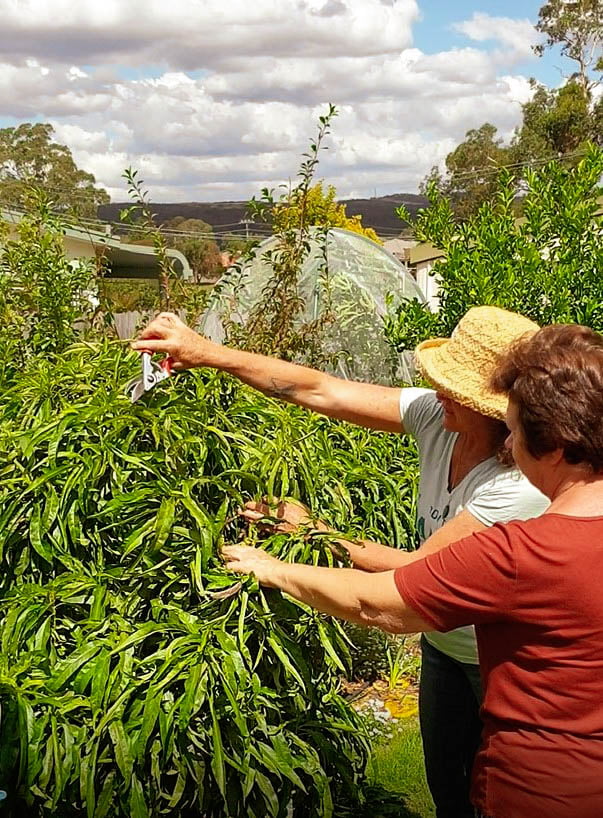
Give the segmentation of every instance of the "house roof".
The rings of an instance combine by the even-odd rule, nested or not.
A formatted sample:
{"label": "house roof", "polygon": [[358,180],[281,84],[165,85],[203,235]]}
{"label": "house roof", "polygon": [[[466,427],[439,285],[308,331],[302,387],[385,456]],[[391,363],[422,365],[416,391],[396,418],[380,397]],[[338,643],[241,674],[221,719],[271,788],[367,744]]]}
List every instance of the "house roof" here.
{"label": "house roof", "polygon": [[419,263],[438,259],[445,257],[445,252],[428,243],[422,243],[409,249],[409,262],[411,266],[415,265]]}
{"label": "house roof", "polygon": [[[107,276],[111,278],[130,278],[153,279],[158,278],[160,271],[159,259],[153,247],[125,243],[105,233],[96,230],[70,226],[64,229],[66,251],[71,258],[91,258],[103,254],[107,264]],[[180,277],[186,280],[192,279],[193,274],[187,259],[180,251],[168,248],[167,253],[173,264],[176,272]],[[0,220],[16,226],[21,220],[23,212],[1,209]]]}
{"label": "house roof", "polygon": [[404,252],[415,246],[418,242],[413,239],[392,238],[383,242],[383,246],[390,252],[395,254]]}

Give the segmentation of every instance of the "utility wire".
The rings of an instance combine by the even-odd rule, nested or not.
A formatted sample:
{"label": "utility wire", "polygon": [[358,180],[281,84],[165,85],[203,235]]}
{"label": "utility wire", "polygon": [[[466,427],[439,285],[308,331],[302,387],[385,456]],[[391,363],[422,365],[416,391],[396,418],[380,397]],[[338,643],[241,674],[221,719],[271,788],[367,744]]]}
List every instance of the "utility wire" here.
{"label": "utility wire", "polygon": [[464,171],[459,173],[449,172],[452,177],[455,181],[479,177],[489,175],[497,175],[503,170],[520,169],[526,167],[539,166],[547,164],[553,161],[561,161],[581,157],[585,155],[585,151],[577,151],[559,156],[552,156],[539,158],[532,160],[528,160],[505,164],[497,165],[493,164],[479,168],[475,168],[469,171]]}
{"label": "utility wire", "polygon": [[[216,225],[211,232],[180,231],[176,228],[167,228],[160,225],[157,226],[161,233],[174,238],[224,238],[228,236],[253,239],[266,237],[272,232],[269,226],[243,219],[242,221]],[[564,161],[584,156],[586,151],[575,151],[561,156],[549,156],[499,165],[492,164],[455,174],[450,174],[455,181],[467,181],[485,176],[498,175],[503,170],[513,170],[544,165],[552,161]],[[150,231],[145,226],[123,222],[96,220],[81,217],[70,226],[87,225],[99,231],[107,225],[124,232],[145,235]],[[50,193],[64,193],[73,198],[87,197],[89,190],[45,187]],[[401,232],[394,227],[373,226],[373,230],[385,238],[388,233],[396,236]],[[402,199],[398,204],[414,205],[415,201]],[[9,174],[14,181],[23,182],[17,175]],[[249,225],[253,225],[254,232],[249,231]],[[148,207],[152,210],[153,204],[148,202]],[[15,212],[23,213],[22,209],[15,209]],[[103,190],[92,188],[98,193]],[[244,235],[238,235],[239,229]]]}
{"label": "utility wire", "polygon": [[[562,161],[568,159],[576,158],[585,155],[585,151],[577,151],[569,153],[555,156],[550,155],[537,157],[527,160],[522,160],[517,162],[500,165],[495,165],[491,164],[476,168],[456,174],[455,178],[473,177],[482,174],[498,173],[503,169],[514,169],[532,166],[539,166],[554,161]],[[86,190],[82,188],[69,188],[49,187],[45,185],[45,189],[51,192],[62,194],[76,194],[84,197],[91,189]],[[16,174],[10,174],[11,178],[16,181],[23,182]],[[107,192],[102,189],[92,187],[93,192]],[[400,204],[413,204],[413,202],[402,200]],[[154,203],[147,203],[148,207],[153,208]],[[161,206],[162,203],[155,203],[156,206]],[[188,202],[185,204],[197,204]],[[127,208],[130,205],[125,202]],[[217,204],[212,202],[207,204]],[[228,223],[233,225],[237,223]]]}

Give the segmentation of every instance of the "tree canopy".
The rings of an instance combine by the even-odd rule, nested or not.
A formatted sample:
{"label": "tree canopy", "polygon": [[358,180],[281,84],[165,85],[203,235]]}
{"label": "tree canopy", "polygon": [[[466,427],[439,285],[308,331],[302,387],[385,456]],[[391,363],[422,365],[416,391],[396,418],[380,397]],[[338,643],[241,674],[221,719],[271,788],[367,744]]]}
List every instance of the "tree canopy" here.
{"label": "tree canopy", "polygon": [[97,187],[95,178],[92,174],[78,168],[68,147],[53,140],[54,128],[48,123],[24,123],[18,126],[0,129],[0,202],[7,207],[22,209],[31,188],[43,189],[51,199],[56,209],[83,217],[95,218],[97,207],[111,201],[106,191]]}
{"label": "tree canopy", "polygon": [[[202,220],[177,216],[161,225],[164,231],[167,245],[182,252],[190,263],[196,281],[218,278],[224,270],[221,260],[220,250],[214,236],[212,226]],[[177,230],[178,234],[171,235],[169,230]]]}
{"label": "tree canopy", "polygon": [[481,204],[492,196],[497,187],[497,170],[508,161],[509,150],[502,145],[502,139],[498,137],[496,126],[486,122],[480,128],[469,130],[464,141],[445,158],[446,174],[442,175],[438,168],[434,168],[422,184],[421,189],[425,194],[434,183],[440,192],[453,198],[456,216],[463,219],[474,211]]}
{"label": "tree canopy", "polygon": [[[336,199],[336,188],[330,184],[324,190],[323,182],[319,181],[309,189],[303,201],[303,218],[306,225],[319,225],[326,228],[340,227],[365,236],[380,244],[381,242],[374,230],[363,226],[361,216],[347,216],[345,205],[338,203]],[[293,228],[302,222],[302,197],[293,191],[292,195],[275,204],[271,214],[273,228],[275,232]]]}
{"label": "tree canopy", "polygon": [[525,175],[525,167],[555,158],[564,158],[570,165],[575,164],[584,153],[588,144],[603,145],[603,96],[597,93],[603,70],[603,0],[552,0],[541,7],[536,28],[546,39],[533,49],[540,55],[548,48],[559,46],[563,56],[577,64],[576,69],[566,76],[559,88],[550,89],[532,79],[533,95],[522,107],[522,120],[509,143],[505,145],[493,125],[487,123],[466,133],[465,138],[446,158],[444,172],[435,167],[421,185],[424,192],[433,186],[451,200],[456,218],[462,220],[475,213],[483,202],[491,199],[497,189],[497,177],[502,167],[510,167],[520,186]]}
{"label": "tree canopy", "polygon": [[593,72],[603,72],[603,2],[599,0],[551,0],[540,8],[536,29],[546,37],[545,42],[535,46],[536,53],[541,55],[545,49],[554,46],[560,46],[562,55],[578,64],[577,79],[584,92],[589,92],[599,80],[593,78]]}

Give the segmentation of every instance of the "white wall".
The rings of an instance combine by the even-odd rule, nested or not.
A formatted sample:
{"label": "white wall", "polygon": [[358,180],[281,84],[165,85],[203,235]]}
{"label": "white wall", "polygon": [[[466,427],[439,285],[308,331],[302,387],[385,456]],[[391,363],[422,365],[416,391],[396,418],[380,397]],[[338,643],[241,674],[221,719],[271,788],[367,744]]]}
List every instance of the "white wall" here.
{"label": "white wall", "polygon": [[416,278],[417,282],[425,296],[428,304],[433,311],[437,311],[440,305],[439,296],[439,289],[437,277],[429,274],[433,267],[435,262],[434,260],[428,260],[423,262],[419,262],[416,266]]}

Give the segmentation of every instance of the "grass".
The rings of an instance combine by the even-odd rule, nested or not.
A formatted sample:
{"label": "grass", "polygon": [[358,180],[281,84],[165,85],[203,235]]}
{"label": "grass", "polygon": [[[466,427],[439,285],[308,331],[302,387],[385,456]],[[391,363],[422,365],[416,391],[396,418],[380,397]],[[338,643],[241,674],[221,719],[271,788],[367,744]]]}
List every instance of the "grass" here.
{"label": "grass", "polygon": [[425,778],[421,741],[417,717],[401,721],[392,734],[375,745],[369,764],[368,774],[371,784],[389,792],[401,794],[401,801],[409,812],[420,818],[433,818],[435,811]]}

